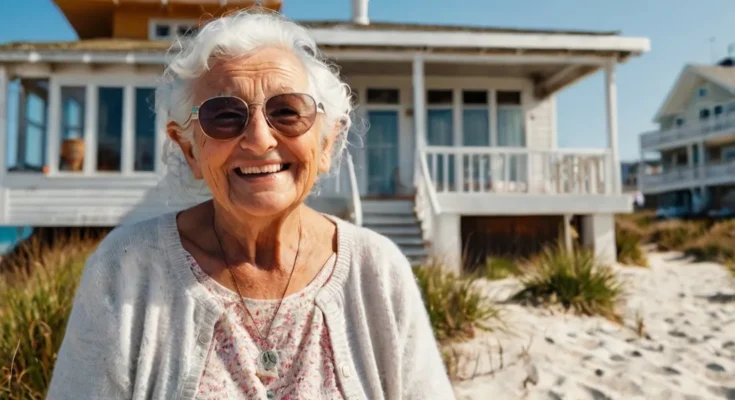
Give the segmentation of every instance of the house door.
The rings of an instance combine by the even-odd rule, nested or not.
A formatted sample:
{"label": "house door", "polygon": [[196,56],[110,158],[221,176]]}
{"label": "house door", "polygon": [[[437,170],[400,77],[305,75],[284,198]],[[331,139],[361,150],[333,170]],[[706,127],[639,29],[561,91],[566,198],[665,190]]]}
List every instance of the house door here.
{"label": "house door", "polygon": [[398,111],[388,110],[382,111],[368,111],[367,115],[370,126],[366,139],[367,195],[394,195],[396,191],[396,184],[398,180],[399,128],[399,118]]}

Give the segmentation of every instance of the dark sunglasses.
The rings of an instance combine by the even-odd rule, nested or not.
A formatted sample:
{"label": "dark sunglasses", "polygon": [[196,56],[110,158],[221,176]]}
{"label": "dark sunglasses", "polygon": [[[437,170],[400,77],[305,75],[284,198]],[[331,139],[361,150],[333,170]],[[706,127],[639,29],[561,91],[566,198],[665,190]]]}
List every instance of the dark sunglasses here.
{"label": "dark sunglasses", "polygon": [[[251,107],[262,104],[246,103],[243,99],[233,96],[219,96],[207,99],[199,106],[193,106],[189,120],[198,120],[202,131],[209,137],[216,140],[225,141],[239,137],[245,130],[251,118]],[[318,113],[323,113],[324,109],[321,103],[317,104],[313,97],[307,94],[299,93],[287,93],[275,95],[266,99],[262,105],[263,112],[266,120],[270,127],[285,136],[292,137],[304,134],[313,126]]]}

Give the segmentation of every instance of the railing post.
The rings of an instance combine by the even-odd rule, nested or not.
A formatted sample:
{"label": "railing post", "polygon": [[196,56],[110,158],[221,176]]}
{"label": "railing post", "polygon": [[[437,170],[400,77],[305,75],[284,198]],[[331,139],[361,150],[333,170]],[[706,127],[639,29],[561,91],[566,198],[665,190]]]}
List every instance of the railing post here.
{"label": "railing post", "polygon": [[620,187],[621,183],[620,174],[621,176],[618,148],[618,126],[617,97],[615,67],[616,62],[613,58],[607,61],[605,72],[605,81],[607,117],[607,125],[610,153],[612,168],[610,175],[613,181],[612,188],[613,193],[617,194],[621,193]]}

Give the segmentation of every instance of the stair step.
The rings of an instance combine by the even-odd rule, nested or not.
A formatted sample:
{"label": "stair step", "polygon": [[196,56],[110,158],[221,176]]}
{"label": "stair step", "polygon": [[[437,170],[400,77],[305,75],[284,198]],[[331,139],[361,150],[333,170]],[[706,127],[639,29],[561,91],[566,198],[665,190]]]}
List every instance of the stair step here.
{"label": "stair step", "polygon": [[362,206],[363,212],[367,214],[371,213],[384,214],[414,214],[414,203],[409,200],[362,200]]}
{"label": "stair step", "polygon": [[408,257],[426,257],[427,255],[426,249],[422,247],[401,247],[401,252]]}
{"label": "stair step", "polygon": [[402,235],[404,236],[409,235],[416,236],[420,237],[421,233],[420,229],[418,225],[412,226],[381,226],[373,227],[368,224],[364,224],[365,228],[371,229],[385,236],[391,237],[394,235]]}
{"label": "stair step", "polygon": [[373,226],[378,225],[417,225],[419,220],[414,216],[409,216],[387,215],[383,216],[377,215],[372,215],[368,214],[363,216],[363,222],[365,225],[369,225]]}
{"label": "stair step", "polygon": [[407,246],[405,247],[414,246],[420,246],[422,247],[426,245],[421,235],[417,234],[418,235],[384,235],[400,246]]}

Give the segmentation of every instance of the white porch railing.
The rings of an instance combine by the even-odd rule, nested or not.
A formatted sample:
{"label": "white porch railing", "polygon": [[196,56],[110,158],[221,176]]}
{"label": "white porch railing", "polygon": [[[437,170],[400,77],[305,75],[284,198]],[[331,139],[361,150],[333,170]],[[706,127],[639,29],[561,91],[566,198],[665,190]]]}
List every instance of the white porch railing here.
{"label": "white porch railing", "polygon": [[419,156],[421,152],[417,150],[415,160],[415,173],[414,175],[416,192],[415,203],[415,208],[417,217],[420,223],[423,241],[432,241],[435,219],[441,212],[441,210],[434,185],[430,177],[427,163],[425,157]]}
{"label": "white porch railing", "polygon": [[[340,164],[335,170],[334,174],[322,178],[319,182],[318,192],[315,193],[315,198],[328,199],[330,207],[329,212],[346,211],[346,217],[358,226],[362,226],[363,214],[361,200],[354,164],[350,153],[346,151],[346,156],[342,159]],[[336,206],[340,210],[331,210]]]}
{"label": "white porch railing", "polygon": [[731,183],[735,183],[735,161],[714,161],[701,166],[693,166],[675,167],[658,174],[644,175],[640,177],[641,188],[643,192],[659,192],[663,191],[684,189],[698,187],[702,185],[713,185]]}
{"label": "white porch railing", "polygon": [[350,212],[353,217],[353,223],[358,226],[362,226],[363,218],[361,199],[356,175],[354,165],[351,154],[347,151],[346,156],[346,164],[349,177],[351,208]]}
{"label": "white porch railing", "polygon": [[688,123],[679,127],[675,127],[667,130],[660,130],[652,131],[641,134],[640,139],[641,148],[655,148],[672,144],[690,139],[699,138],[704,139],[710,137],[729,133],[735,131],[735,115],[721,116],[715,117],[711,117],[705,120]]}
{"label": "white porch railing", "polygon": [[438,193],[462,193],[563,194],[614,194],[613,176],[610,164],[612,159],[607,149],[580,150],[574,149],[540,149],[497,147],[464,147],[430,146],[425,148],[421,158]]}

